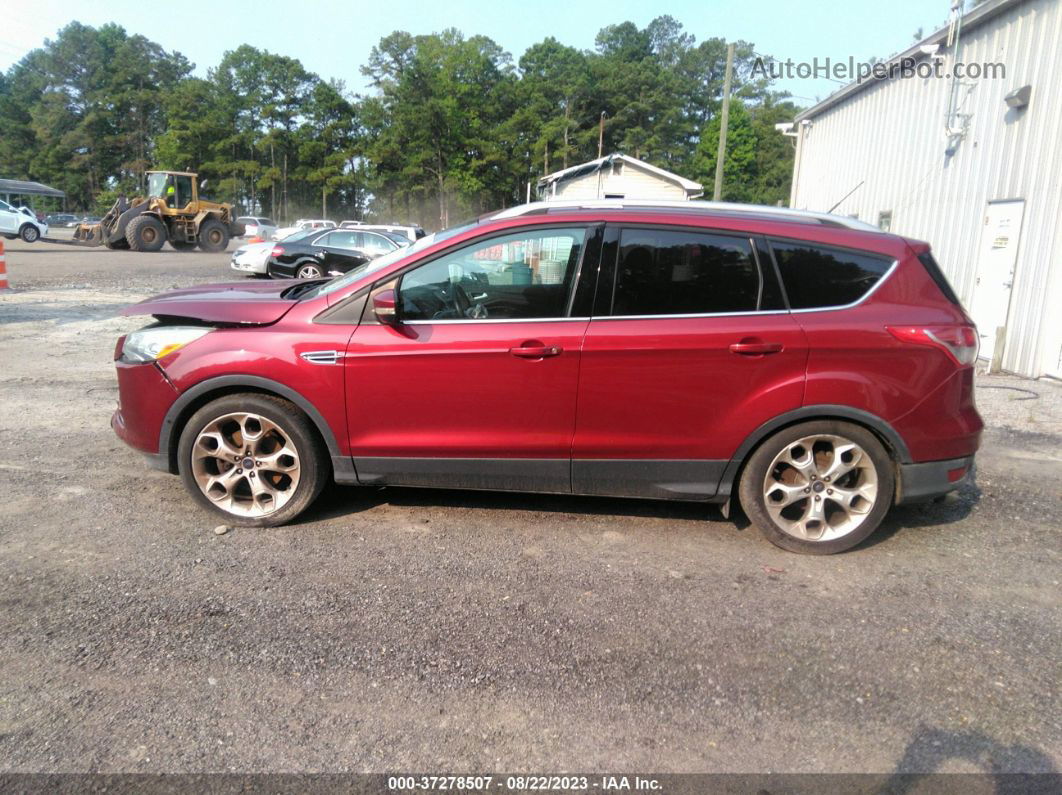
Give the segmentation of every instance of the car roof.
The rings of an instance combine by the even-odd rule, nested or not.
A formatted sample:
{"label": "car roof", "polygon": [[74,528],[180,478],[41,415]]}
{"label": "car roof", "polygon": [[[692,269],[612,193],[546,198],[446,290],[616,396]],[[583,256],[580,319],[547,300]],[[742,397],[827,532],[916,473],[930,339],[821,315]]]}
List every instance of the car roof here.
{"label": "car roof", "polygon": [[709,201],[610,199],[590,200],[565,200],[534,202],[510,208],[488,216],[492,220],[565,212],[603,210],[677,213],[703,216],[751,218],[813,224],[866,231],[881,232],[878,228],[855,218],[814,211],[801,210],[773,206]]}

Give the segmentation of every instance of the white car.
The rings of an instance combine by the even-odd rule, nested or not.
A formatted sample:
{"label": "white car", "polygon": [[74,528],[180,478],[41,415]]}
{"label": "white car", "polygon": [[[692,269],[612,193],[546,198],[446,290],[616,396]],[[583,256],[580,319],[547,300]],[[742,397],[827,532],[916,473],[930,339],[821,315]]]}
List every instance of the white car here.
{"label": "white car", "polygon": [[298,219],[294,226],[280,228],[275,231],[271,237],[272,240],[277,241],[282,240],[289,236],[293,233],[299,231],[306,231],[315,229],[336,228],[336,223],[330,220],[314,219]]}
{"label": "white car", "polygon": [[9,239],[15,239],[20,237],[26,242],[32,243],[48,233],[48,225],[38,220],[33,212],[27,207],[16,208],[4,201],[0,200],[0,234]]}
{"label": "white car", "polygon": [[426,235],[425,230],[421,227],[416,225],[396,224],[379,224],[367,223],[360,221],[344,221],[340,226],[343,228],[355,228],[363,230],[380,231],[399,235],[405,238],[412,243]]}
{"label": "white car", "polygon": [[257,237],[263,240],[270,240],[277,231],[277,227],[275,223],[272,219],[264,217],[253,217],[247,216],[236,218],[237,223],[244,224],[244,230],[243,237],[248,238]]}
{"label": "white car", "polygon": [[[267,275],[267,266],[276,242],[249,243],[241,246],[233,252],[230,262],[230,267],[234,270],[250,276]],[[283,240],[295,240],[309,233],[311,229],[295,231],[286,236]]]}

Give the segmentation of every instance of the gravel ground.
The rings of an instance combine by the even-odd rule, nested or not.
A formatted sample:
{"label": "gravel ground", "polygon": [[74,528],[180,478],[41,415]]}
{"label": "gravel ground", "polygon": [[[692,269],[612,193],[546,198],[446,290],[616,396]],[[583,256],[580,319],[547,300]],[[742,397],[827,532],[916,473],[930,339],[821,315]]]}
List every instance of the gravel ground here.
{"label": "gravel ground", "polygon": [[162,253],[151,255],[10,243],[7,258],[13,291],[0,295],[0,479],[5,497],[0,511],[0,771],[559,771],[563,770],[949,772],[1062,770],[1060,565],[1062,514],[1062,384],[1000,376],[979,378],[978,400],[988,423],[976,483],[940,504],[897,509],[867,545],[842,556],[815,558],[787,554],[712,508],[636,501],[434,491],[333,489],[297,526],[213,534],[217,520],[196,508],[176,478],[149,469],[107,427],[116,391],[110,358],[115,338],[143,321],[112,317],[119,307],[168,287],[229,278],[226,255]]}

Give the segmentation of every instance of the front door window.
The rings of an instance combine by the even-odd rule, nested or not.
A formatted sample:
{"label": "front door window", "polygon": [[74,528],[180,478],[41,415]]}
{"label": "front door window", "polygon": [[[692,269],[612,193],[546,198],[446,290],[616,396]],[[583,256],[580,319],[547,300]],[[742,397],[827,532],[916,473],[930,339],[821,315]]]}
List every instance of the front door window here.
{"label": "front door window", "polygon": [[584,243],[585,231],[582,227],[521,232],[479,243],[443,257],[411,272],[402,279],[400,290],[400,315],[406,322],[451,320],[522,319],[544,319],[564,317],[567,313],[569,296]]}

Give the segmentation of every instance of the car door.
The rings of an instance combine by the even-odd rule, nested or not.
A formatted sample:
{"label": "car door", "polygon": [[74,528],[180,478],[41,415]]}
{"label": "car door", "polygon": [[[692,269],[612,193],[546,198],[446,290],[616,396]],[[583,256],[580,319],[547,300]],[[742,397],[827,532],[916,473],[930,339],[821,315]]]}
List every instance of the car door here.
{"label": "car door", "polygon": [[758,425],[801,405],[808,349],[802,330],[786,310],[772,263],[762,243],[741,233],[658,227],[609,227],[602,257],[602,283],[583,345],[573,457],[573,488],[577,493],[705,500],[715,495],[723,471],[740,444]]}
{"label": "car door", "polygon": [[348,230],[335,230],[318,239],[315,245],[319,247],[318,252],[318,258],[324,266],[327,273],[343,273],[364,262],[369,258],[359,249],[360,233]]}
{"label": "car door", "polygon": [[600,237],[597,229],[572,225],[510,232],[463,244],[410,269],[377,289],[396,288],[398,324],[388,325],[364,319],[352,337],[346,354],[349,440],[360,483],[570,492],[570,459],[581,342],[589,317],[573,317],[570,308],[574,287],[599,248]]}
{"label": "car door", "polygon": [[8,234],[16,234],[19,227],[19,220],[17,211],[4,201],[0,201],[0,232]]}

